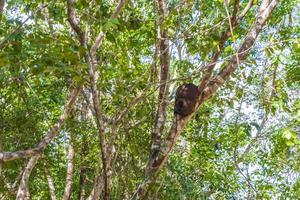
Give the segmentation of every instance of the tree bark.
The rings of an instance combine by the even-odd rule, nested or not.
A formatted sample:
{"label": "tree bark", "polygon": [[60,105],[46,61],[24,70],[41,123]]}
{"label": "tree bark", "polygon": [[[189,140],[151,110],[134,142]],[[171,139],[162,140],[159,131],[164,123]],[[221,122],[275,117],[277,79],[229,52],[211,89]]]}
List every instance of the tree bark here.
{"label": "tree bark", "polygon": [[20,182],[19,188],[18,190],[16,199],[19,200],[29,200],[30,198],[29,188],[28,184],[29,182],[29,178],[31,174],[32,170],[34,167],[36,163],[40,156],[41,155],[36,155],[32,157],[31,157],[27,165],[24,170],[21,181]]}
{"label": "tree bark", "polygon": [[47,169],[47,168],[45,169],[46,175],[47,180],[50,193],[51,197],[51,200],[56,200],[57,198],[56,199],[55,189],[54,182],[52,177]]}
{"label": "tree bark", "polygon": [[79,182],[79,192],[78,199],[80,200],[84,200],[85,196],[85,192],[86,176],[86,169],[83,165],[80,169]]}
{"label": "tree bark", "polygon": [[69,200],[71,197],[72,186],[73,182],[74,166],[74,160],[75,152],[73,146],[70,141],[68,153],[67,160],[67,170],[66,183],[64,193],[63,199],[65,200]]}
{"label": "tree bark", "polygon": [[100,194],[103,188],[103,185],[104,181],[103,176],[100,175],[98,170],[96,170],[95,175],[94,185],[92,190],[88,198],[86,199],[89,200],[95,200],[100,199]]}
{"label": "tree bark", "polygon": [[79,22],[77,18],[76,17],[74,9],[74,0],[67,0],[67,6],[68,20],[72,28],[76,33],[79,39],[80,44],[81,44],[84,48],[86,44],[85,43],[86,39],[85,36],[85,32],[83,32],[79,25]]}
{"label": "tree bark", "polygon": [[[85,191],[86,177],[87,169],[85,161],[88,154],[89,149],[88,146],[89,144],[87,140],[86,136],[83,136],[82,140],[82,144],[80,156],[82,161],[81,163],[79,175],[79,190],[78,199],[80,200],[84,200],[85,196]],[[84,113],[81,115],[86,116],[88,105],[86,104],[87,105],[85,109],[84,108]],[[84,117],[83,117],[84,119],[86,118]]]}
{"label": "tree bark", "polygon": [[157,33],[158,35],[158,43],[160,63],[160,81],[159,79],[160,84],[158,100],[158,107],[156,115],[154,128],[152,134],[151,156],[153,157],[157,153],[160,146],[161,140],[161,134],[163,131],[167,115],[167,110],[169,94],[169,82],[168,84],[169,72],[170,59],[169,50],[169,42],[167,33],[167,29],[162,26],[163,23],[167,15],[167,11],[166,4],[164,0],[158,0],[158,10],[159,16]]}
{"label": "tree bark", "polygon": [[[109,163],[109,159],[110,155],[109,154],[108,149],[105,138],[106,131],[105,130],[105,125],[103,120],[103,116],[100,101],[100,93],[96,85],[99,77],[99,73],[98,73],[96,68],[98,63],[96,56],[97,51],[100,47],[104,38],[105,34],[102,32],[100,32],[97,37],[90,50],[91,54],[85,51],[85,61],[89,64],[89,68],[88,72],[90,77],[91,85],[91,90],[93,102],[95,113],[96,122],[98,129],[99,140],[99,144],[101,151],[101,158],[103,165],[104,190],[104,194],[103,198],[106,200],[110,198],[109,191]],[[75,14],[74,7],[74,0],[68,0],[67,3],[68,11],[67,9],[68,15],[68,20],[72,28],[77,34],[80,43],[83,48],[87,50],[86,37],[80,26]],[[116,18],[121,11],[127,0],[119,0],[118,4],[115,10],[111,16],[112,19]]]}

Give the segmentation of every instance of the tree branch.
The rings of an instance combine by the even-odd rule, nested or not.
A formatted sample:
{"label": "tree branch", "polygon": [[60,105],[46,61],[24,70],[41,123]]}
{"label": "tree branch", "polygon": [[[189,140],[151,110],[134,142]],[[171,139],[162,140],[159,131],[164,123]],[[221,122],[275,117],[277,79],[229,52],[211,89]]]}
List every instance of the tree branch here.
{"label": "tree branch", "polygon": [[16,199],[19,200],[29,200],[30,198],[29,188],[28,185],[29,179],[31,172],[40,156],[41,155],[36,155],[32,157],[31,157],[27,165],[24,170],[20,184],[17,195]]}
{"label": "tree branch", "polygon": [[237,20],[241,21],[242,17],[243,19],[246,14],[250,9],[253,5],[254,0],[249,0],[248,4],[246,6],[239,16],[239,19]]}
{"label": "tree branch", "polygon": [[[1,41],[0,46],[0,50],[4,49],[12,36],[15,34],[20,32],[23,25],[30,19],[38,12],[42,10],[42,9],[47,7],[49,5],[44,5],[46,6],[42,6],[36,10],[30,15],[19,24],[21,25],[19,25],[7,36]],[[2,0],[4,1],[6,0]]]}
{"label": "tree branch", "polygon": [[13,152],[0,152],[0,160],[4,162],[10,161],[12,160],[21,159],[29,157],[34,156],[42,152],[52,140],[56,137],[58,132],[68,117],[73,107],[74,102],[75,102],[80,91],[80,87],[75,88],[77,89],[72,89],[72,90],[69,94],[69,96],[64,110],[57,123],[52,127],[44,138],[37,146],[37,147],[25,150]]}
{"label": "tree branch", "polygon": [[200,89],[198,90],[202,93],[204,89],[207,85],[210,79],[214,68],[220,56],[222,51],[223,51],[225,42],[227,41],[229,37],[231,32],[238,26],[242,19],[241,17],[240,20],[237,21],[237,16],[239,5],[239,0],[235,0],[234,4],[234,8],[232,16],[229,21],[229,26],[225,32],[224,31],[219,42],[218,48],[217,49],[214,53],[212,57],[212,61],[207,65],[207,68],[205,72],[201,82],[198,88]]}
{"label": "tree branch", "polygon": [[[227,80],[236,68],[238,64],[238,63],[242,63],[247,58],[249,50],[251,49],[258,35],[262,29],[270,15],[273,10],[278,3],[278,0],[274,0],[264,9],[260,8],[261,12],[257,17],[256,21],[253,26],[245,37],[244,42],[238,51],[238,55],[231,58],[229,63],[213,80],[209,82],[208,86],[204,89],[202,97],[200,97],[204,99],[202,101],[208,98],[213,95],[218,88]],[[266,6],[265,5],[264,3],[268,0],[265,0],[262,6]]]}
{"label": "tree branch", "polygon": [[119,0],[118,4],[114,12],[111,16],[112,19],[117,18],[117,17],[125,4],[126,4],[128,0]]}
{"label": "tree branch", "polygon": [[[162,167],[166,161],[169,154],[176,142],[179,136],[181,131],[185,126],[193,114],[186,117],[180,117],[178,120],[174,119],[167,138],[162,144],[158,152],[155,157],[151,157],[150,161],[148,163],[146,168],[148,177],[152,177],[159,172]],[[238,52],[238,55],[240,62],[243,62],[246,58],[248,54],[249,50],[253,45],[258,35],[262,29],[273,10],[278,3],[278,0],[273,0],[265,10],[261,14],[257,16],[256,21],[248,33],[245,39]],[[198,105],[195,106],[195,111],[209,98],[213,95],[216,91],[229,77],[237,66],[236,56],[233,56],[230,61],[226,68],[223,69],[213,80],[209,82],[208,86],[204,90],[203,95],[199,98]],[[152,184],[151,181],[148,185],[148,186]]]}
{"label": "tree branch", "polygon": [[63,200],[69,200],[71,197],[71,191],[73,182],[74,164],[74,160],[75,154],[73,146],[70,141],[68,153],[67,160],[67,172],[65,188],[64,193]]}
{"label": "tree branch", "polygon": [[[94,59],[95,62],[96,60],[96,53],[97,51],[100,47],[102,43],[103,39],[105,35],[102,31],[101,31],[96,38],[95,42],[94,43],[91,48],[91,52],[92,56]],[[127,2],[129,0],[119,0],[118,4],[115,10],[111,16],[112,19],[116,19],[118,15],[121,11],[123,7]]]}
{"label": "tree branch", "polygon": [[237,16],[237,15],[239,7],[240,0],[235,0],[234,3],[234,8],[233,13],[231,19],[231,23],[232,25],[235,21],[236,23],[237,18],[236,20]]}
{"label": "tree branch", "polygon": [[[91,86],[91,90],[93,102],[95,113],[96,122],[98,130],[99,140],[101,152],[101,159],[103,164],[104,182],[104,199],[109,199],[109,184],[108,176],[107,153],[107,148],[105,140],[105,127],[102,114],[99,97],[99,92],[96,85],[98,78],[98,74],[96,71],[97,60],[96,56],[96,52],[102,43],[104,35],[102,32],[100,32],[95,42],[92,46],[91,51],[91,57],[88,52],[85,52],[85,60],[90,66],[88,71],[90,78]],[[70,24],[73,29],[78,35],[81,46],[85,48],[86,46],[86,42],[85,38],[84,33],[79,26],[75,14],[73,6],[73,0],[67,0],[68,11],[68,20]]]}
{"label": "tree branch", "polygon": [[49,189],[50,190],[51,200],[57,200],[56,196],[55,191],[54,181],[48,170],[46,164],[45,166],[45,174],[46,176]]}
{"label": "tree branch", "polygon": [[[169,77],[169,67],[170,63],[169,46],[169,41],[167,33],[167,29],[162,26],[162,25],[167,15],[166,1],[162,0],[158,0],[158,10],[159,16],[157,32],[158,36],[159,60],[160,58],[160,80],[161,84],[159,88],[158,105],[155,121],[154,128],[152,134],[151,157],[153,157],[158,151],[161,141],[161,134],[164,128],[165,123],[167,115],[167,111],[169,91],[169,83],[167,82]],[[149,170],[146,170],[146,174],[147,172]]]}
{"label": "tree branch", "polygon": [[[91,90],[94,108],[95,110],[95,114],[99,135],[99,140],[101,151],[101,157],[103,164],[103,168],[104,190],[104,194],[103,198],[106,199],[104,200],[109,199],[110,194],[109,193],[109,164],[110,156],[108,153],[108,148],[105,139],[105,126],[103,120],[102,109],[101,109],[99,92],[96,85],[99,77],[97,70],[96,72],[96,67],[98,63],[96,56],[97,50],[101,47],[104,36],[104,32],[100,32],[91,48],[91,56],[88,60],[88,61],[90,65],[89,70],[89,74],[91,82]],[[126,2],[128,0],[120,0],[117,7],[111,17],[112,18],[116,18],[119,13],[120,13],[121,9]]]}
{"label": "tree branch", "polygon": [[74,0],[67,0],[67,8],[68,20],[72,28],[76,33],[79,38],[79,40],[80,44],[84,47],[86,46],[85,37],[85,32],[83,31],[82,30],[79,25],[79,21],[77,19],[75,15],[74,6]]}

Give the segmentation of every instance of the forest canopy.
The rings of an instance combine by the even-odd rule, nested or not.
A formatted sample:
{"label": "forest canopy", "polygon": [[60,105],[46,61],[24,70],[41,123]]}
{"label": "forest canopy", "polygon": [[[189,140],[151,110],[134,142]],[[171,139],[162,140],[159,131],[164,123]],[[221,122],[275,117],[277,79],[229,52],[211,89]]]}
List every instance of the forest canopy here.
{"label": "forest canopy", "polygon": [[57,199],[95,200],[100,199],[278,199],[298,199],[300,194],[300,0],[213,0],[209,1],[195,0],[72,0],[60,1],[0,0],[0,200]]}

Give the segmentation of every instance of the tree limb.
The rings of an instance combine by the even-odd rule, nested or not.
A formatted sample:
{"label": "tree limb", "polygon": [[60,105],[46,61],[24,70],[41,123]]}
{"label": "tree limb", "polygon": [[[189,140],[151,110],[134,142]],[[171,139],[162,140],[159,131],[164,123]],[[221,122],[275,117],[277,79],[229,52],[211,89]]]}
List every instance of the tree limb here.
{"label": "tree limb", "polygon": [[74,8],[74,0],[67,0],[67,8],[68,20],[72,28],[76,33],[79,38],[79,41],[82,46],[85,47],[85,32],[80,28],[78,19],[76,18]]}
{"label": "tree limb", "polygon": [[[93,58],[96,58],[96,53],[100,46],[101,46],[103,39],[105,35],[102,31],[101,31],[96,38],[95,42],[94,43],[91,48],[91,53]],[[118,15],[121,11],[123,7],[127,2],[129,0],[119,0],[118,4],[115,10],[111,16],[112,19],[116,19]],[[96,61],[96,59],[93,60]]]}
{"label": "tree limb", "polygon": [[55,191],[54,181],[51,175],[50,174],[50,173],[47,168],[47,166],[45,166],[45,173],[49,189],[51,197],[51,200],[57,200],[56,196]]}
{"label": "tree limb", "polygon": [[[96,122],[98,130],[99,140],[101,152],[101,159],[103,164],[104,182],[104,199],[109,199],[109,184],[108,176],[107,153],[107,148],[105,140],[105,127],[102,114],[99,98],[99,92],[96,85],[98,78],[98,74],[96,71],[97,60],[96,56],[96,52],[102,43],[104,35],[101,31],[95,42],[92,46],[91,51],[91,57],[88,52],[85,52],[85,60],[90,66],[88,71],[90,78],[91,86],[91,90],[93,102],[95,113]],[[72,28],[78,35],[81,46],[85,48],[87,46],[85,38],[84,33],[80,27],[79,28],[78,22],[75,15],[73,3],[73,0],[67,0],[68,11],[68,20]]]}
{"label": "tree limb", "polygon": [[118,4],[114,12],[111,16],[112,19],[117,18],[117,17],[125,4],[126,4],[128,0],[119,0]]}
{"label": "tree limb", "polygon": [[225,42],[227,41],[229,37],[231,32],[238,26],[242,19],[243,18],[239,18],[239,21],[237,21],[237,16],[239,5],[239,0],[235,0],[234,4],[234,8],[232,16],[229,21],[229,26],[225,32],[223,32],[217,49],[214,53],[212,57],[212,61],[207,65],[207,69],[205,70],[204,75],[200,84],[199,87],[198,86],[200,92],[202,93],[204,89],[207,85],[212,74],[214,68],[220,56],[222,51],[223,51]]}
{"label": "tree limb", "polygon": [[19,200],[29,200],[30,198],[29,188],[28,185],[29,179],[31,172],[40,156],[41,155],[36,155],[32,157],[31,157],[27,165],[24,170],[20,184],[17,195],[16,199]]}
{"label": "tree limb", "polygon": [[[181,131],[185,126],[193,114],[186,117],[179,117],[179,120],[174,119],[167,138],[162,144],[156,156],[151,158],[146,168],[148,177],[153,176],[158,173],[166,161],[169,154],[176,142],[179,136]],[[248,54],[249,50],[253,45],[258,35],[264,26],[267,20],[270,16],[273,10],[278,3],[278,0],[273,0],[260,15],[257,16],[256,21],[252,27],[249,31],[245,39],[238,52],[238,55],[240,62],[243,62],[246,58]],[[216,91],[230,76],[237,67],[237,63],[236,56],[233,56],[230,61],[228,65],[211,81],[205,89],[198,101],[198,105],[195,106],[195,111],[209,98],[213,95]],[[150,182],[148,186],[152,183]]]}
{"label": "tree limb", "polygon": [[42,152],[52,140],[56,137],[58,132],[68,117],[73,107],[74,103],[75,102],[80,91],[80,87],[76,87],[78,88],[72,89],[72,90],[69,94],[67,102],[65,106],[65,108],[57,123],[52,127],[44,138],[37,146],[37,147],[25,150],[18,151],[14,152],[0,152],[0,160],[4,162],[10,161],[12,160],[21,159],[29,157],[34,156]]}
{"label": "tree limb", "polygon": [[[91,84],[91,90],[94,108],[95,112],[96,122],[98,128],[99,136],[99,140],[101,151],[101,157],[103,165],[104,190],[104,194],[103,198],[106,199],[104,200],[109,199],[109,181],[109,160],[110,156],[108,153],[108,148],[105,139],[105,126],[103,120],[103,116],[100,102],[100,98],[98,89],[96,84],[97,84],[98,79],[99,75],[97,71],[96,72],[96,67],[98,63],[96,55],[97,51],[100,47],[102,43],[104,37],[104,33],[100,32],[91,48],[91,55],[90,57],[87,53],[86,58],[86,60],[89,64],[90,66],[88,71],[89,73]],[[124,4],[128,1],[126,0],[120,0],[116,8],[114,13],[112,14],[111,18],[116,18]]]}
{"label": "tree limb", "polygon": [[239,16],[239,19],[237,20],[241,21],[242,17],[243,19],[246,14],[250,9],[253,5],[254,0],[249,0],[248,4],[246,6]]}
{"label": "tree limb", "polygon": [[169,41],[167,33],[167,29],[162,26],[163,23],[167,15],[167,11],[166,2],[163,0],[158,0],[158,10],[159,16],[157,32],[158,36],[159,60],[160,58],[160,80],[161,84],[159,88],[158,105],[155,121],[154,128],[152,134],[151,157],[156,154],[160,145],[161,141],[161,134],[164,128],[165,123],[167,115],[167,111],[169,91],[169,83],[167,82],[169,77],[169,67],[170,63],[169,46]]}
{"label": "tree limb", "polygon": [[[241,63],[247,58],[249,50],[251,49],[258,35],[262,29],[270,15],[273,10],[278,3],[278,0],[274,0],[264,9],[260,8],[261,12],[257,17],[257,19],[253,26],[245,37],[244,42],[238,51],[238,56],[233,56],[230,60],[229,64],[215,77],[214,77],[212,81],[209,82],[208,86],[204,89],[202,98],[204,100],[208,98],[213,95],[218,88],[227,80],[228,80],[230,76],[236,68],[239,60],[240,64]],[[263,6],[265,5],[264,3],[268,0],[263,1]]]}
{"label": "tree limb", "polygon": [[[42,6],[36,10],[30,15],[19,24],[21,25],[19,25],[7,36],[0,42],[0,50],[4,49],[12,36],[15,34],[20,32],[23,25],[30,19],[38,12],[47,7],[49,5],[44,5],[46,6]],[[6,0],[2,0],[4,1]]]}
{"label": "tree limb", "polygon": [[74,162],[75,152],[73,146],[70,141],[68,153],[67,160],[67,172],[65,188],[63,198],[63,200],[69,200],[71,197],[71,191],[73,182],[74,166]]}

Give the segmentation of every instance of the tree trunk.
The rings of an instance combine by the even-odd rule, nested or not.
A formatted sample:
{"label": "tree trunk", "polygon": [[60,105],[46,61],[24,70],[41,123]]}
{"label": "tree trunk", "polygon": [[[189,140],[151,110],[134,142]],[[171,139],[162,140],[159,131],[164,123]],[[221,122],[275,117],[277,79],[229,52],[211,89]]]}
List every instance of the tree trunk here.
{"label": "tree trunk", "polygon": [[34,167],[36,163],[40,156],[38,155],[31,157],[27,165],[24,170],[22,177],[17,194],[16,200],[29,200],[30,198],[29,188],[28,184],[29,182],[29,178],[31,174],[32,170]]}
{"label": "tree trunk", "polygon": [[45,172],[46,170],[46,176],[47,180],[50,193],[51,197],[51,200],[55,200],[57,199],[56,196],[55,191],[54,182],[52,177],[46,167]]}
{"label": "tree trunk", "polygon": [[74,158],[75,154],[74,149],[70,141],[69,147],[67,159],[68,163],[67,166],[67,170],[66,183],[64,193],[63,199],[65,200],[69,200],[71,196],[72,186],[73,182],[74,164]]}

